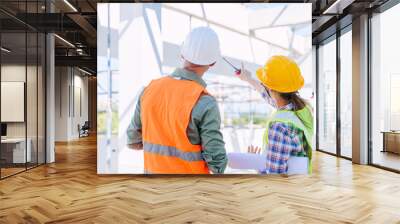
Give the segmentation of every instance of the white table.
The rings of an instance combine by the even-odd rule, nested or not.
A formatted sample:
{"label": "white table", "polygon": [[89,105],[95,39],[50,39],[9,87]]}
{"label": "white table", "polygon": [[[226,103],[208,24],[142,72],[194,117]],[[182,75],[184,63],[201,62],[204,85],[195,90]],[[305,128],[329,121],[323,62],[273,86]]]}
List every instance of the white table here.
{"label": "white table", "polygon": [[32,142],[30,138],[27,138],[26,142],[28,143],[25,152],[25,138],[4,138],[6,139],[1,139],[1,144],[4,145],[8,146],[13,145],[13,163],[20,163],[31,162],[31,146]]}

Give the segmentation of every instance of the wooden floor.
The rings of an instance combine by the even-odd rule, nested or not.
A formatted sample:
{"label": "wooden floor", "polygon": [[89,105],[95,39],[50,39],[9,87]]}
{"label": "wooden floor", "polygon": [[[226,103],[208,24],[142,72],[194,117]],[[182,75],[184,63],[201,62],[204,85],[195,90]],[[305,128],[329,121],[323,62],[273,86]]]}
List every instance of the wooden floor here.
{"label": "wooden floor", "polygon": [[1,168],[1,176],[2,178],[5,177],[21,172],[26,170],[25,167],[23,168]]}
{"label": "wooden floor", "polygon": [[379,165],[393,169],[398,170],[400,170],[400,154],[397,154],[389,152],[383,152],[376,150],[373,155],[373,163]]}
{"label": "wooden floor", "polygon": [[314,174],[310,176],[294,176],[290,177],[272,176],[239,176],[207,177],[191,176],[187,177],[167,176],[148,177],[142,176],[97,176],[96,171],[96,141],[94,137],[67,144],[57,144],[56,163],[40,167],[0,181],[0,223],[173,223],[324,223],[400,223],[400,175],[372,167],[353,165],[348,161],[317,152],[314,163]]}

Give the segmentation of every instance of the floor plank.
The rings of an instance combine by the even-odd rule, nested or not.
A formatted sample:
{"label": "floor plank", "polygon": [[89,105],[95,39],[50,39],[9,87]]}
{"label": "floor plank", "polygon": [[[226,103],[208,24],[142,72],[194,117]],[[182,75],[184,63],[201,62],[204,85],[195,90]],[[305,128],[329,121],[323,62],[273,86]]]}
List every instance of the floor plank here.
{"label": "floor plank", "polygon": [[211,223],[400,223],[400,175],[368,166],[353,165],[350,161],[340,159],[321,153],[316,153],[314,161],[314,173],[310,176],[293,176],[289,177],[273,176],[240,175],[212,176],[150,176],[110,175],[100,176],[96,174],[96,137],[91,137],[66,144],[56,144],[56,163],[40,167],[0,181],[0,223]]}

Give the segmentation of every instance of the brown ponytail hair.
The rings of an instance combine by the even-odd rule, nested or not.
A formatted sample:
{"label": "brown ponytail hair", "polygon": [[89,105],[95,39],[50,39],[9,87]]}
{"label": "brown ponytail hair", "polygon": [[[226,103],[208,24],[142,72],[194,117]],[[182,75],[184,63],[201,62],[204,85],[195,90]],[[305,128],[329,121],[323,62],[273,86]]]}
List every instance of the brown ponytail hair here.
{"label": "brown ponytail hair", "polygon": [[298,111],[296,110],[300,110],[307,106],[307,101],[300,97],[300,96],[298,92],[296,91],[297,92],[285,93],[280,93],[280,96],[284,99],[293,104],[293,110]]}

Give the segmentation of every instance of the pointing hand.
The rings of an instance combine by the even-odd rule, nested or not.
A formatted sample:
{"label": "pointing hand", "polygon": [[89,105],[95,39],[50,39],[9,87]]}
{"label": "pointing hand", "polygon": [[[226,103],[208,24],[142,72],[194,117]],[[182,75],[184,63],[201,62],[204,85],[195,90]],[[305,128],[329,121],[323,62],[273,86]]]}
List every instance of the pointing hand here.
{"label": "pointing hand", "polygon": [[251,73],[250,71],[245,69],[242,61],[241,65],[241,69],[239,73],[238,71],[236,74],[238,77],[239,78],[244,81],[248,82],[252,80]]}

